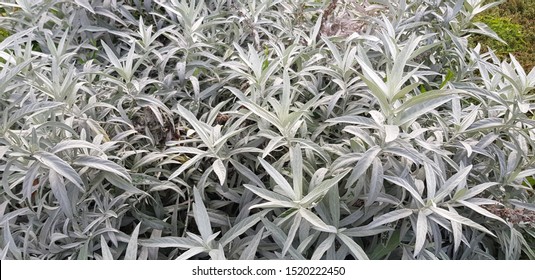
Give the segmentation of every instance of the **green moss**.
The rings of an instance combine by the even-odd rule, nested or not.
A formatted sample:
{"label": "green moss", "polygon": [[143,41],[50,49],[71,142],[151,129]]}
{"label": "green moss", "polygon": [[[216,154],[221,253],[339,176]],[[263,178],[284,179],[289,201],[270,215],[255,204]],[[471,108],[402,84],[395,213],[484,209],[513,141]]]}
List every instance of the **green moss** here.
{"label": "green moss", "polygon": [[10,35],[8,31],[4,29],[0,28],[0,42],[1,42]]}
{"label": "green moss", "polygon": [[517,59],[523,66],[528,71],[535,66],[535,36],[535,0],[508,0],[502,4],[484,13],[476,18],[476,20],[485,23],[497,33],[508,44],[506,45],[496,40],[483,36],[473,36],[471,40],[472,47],[477,43],[487,46],[496,51],[496,54],[502,59],[507,58],[509,53],[514,54]]}
{"label": "green moss", "polygon": [[[11,34],[6,30],[2,28],[0,28],[0,42],[1,42]],[[6,12],[4,8],[0,8],[0,17],[4,17],[6,14]]]}
{"label": "green moss", "polygon": [[491,29],[495,31],[500,38],[504,40],[507,44],[498,41],[491,38],[481,38],[479,42],[490,47],[501,55],[513,52],[521,51],[527,47],[524,37],[524,33],[522,25],[513,23],[511,18],[492,15],[484,15],[478,17],[476,20],[487,24]]}
{"label": "green moss", "polygon": [[[0,28],[0,43],[6,38],[10,35],[8,31],[4,29]],[[5,60],[2,58],[0,58],[0,63],[5,63]]]}

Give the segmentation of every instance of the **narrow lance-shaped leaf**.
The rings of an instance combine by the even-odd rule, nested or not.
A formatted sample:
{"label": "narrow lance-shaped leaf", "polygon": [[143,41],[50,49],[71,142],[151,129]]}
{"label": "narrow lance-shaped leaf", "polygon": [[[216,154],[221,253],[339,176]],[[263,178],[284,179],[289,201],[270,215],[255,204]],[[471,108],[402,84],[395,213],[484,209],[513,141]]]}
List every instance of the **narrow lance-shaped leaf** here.
{"label": "narrow lance-shaped leaf", "polygon": [[407,41],[409,41],[401,51],[395,58],[394,64],[391,71],[387,81],[387,85],[389,92],[389,99],[392,100],[395,94],[401,87],[411,76],[407,75],[403,77],[404,72],[404,68],[406,67],[411,54],[412,54],[418,45],[422,38],[421,35],[417,37],[412,37]]}
{"label": "narrow lance-shaped leaf", "polygon": [[22,193],[23,195],[22,200],[30,198],[33,190],[35,180],[38,178],[38,174],[40,170],[40,165],[38,162],[34,162],[26,173],[23,181],[22,188]]}
{"label": "narrow lance-shaped leaf", "polygon": [[455,94],[462,92],[458,90],[433,90],[418,95],[412,98],[401,106],[395,110],[397,115],[394,124],[399,125],[403,125],[410,121],[415,119],[422,115],[431,111],[455,97]]}
{"label": "narrow lance-shaped leaf", "polygon": [[322,231],[334,233],[336,232],[336,228],[330,225],[325,224],[320,218],[309,210],[304,208],[300,208],[299,210],[299,214],[306,220],[314,226],[321,230]]}
{"label": "narrow lance-shaped leaf", "polygon": [[91,5],[88,1],[89,0],[75,0],[76,3],[89,11],[94,14],[95,14],[95,12]]}
{"label": "narrow lance-shaped leaf", "polygon": [[195,222],[204,241],[206,242],[213,233],[209,217],[201,196],[199,192],[198,188],[194,187],[193,192],[194,190],[194,196],[193,213],[195,220]]}
{"label": "narrow lance-shaped leaf", "polygon": [[468,165],[470,166],[465,167],[446,181],[442,187],[440,188],[438,192],[433,199],[436,203],[441,202],[447,195],[451,193],[453,189],[459,185],[468,175],[471,169],[472,169],[472,165]]}
{"label": "narrow lance-shaped leaf", "polygon": [[78,156],[74,162],[75,165],[79,165],[93,168],[98,169],[112,173],[116,174],[116,175],[120,176],[130,182],[131,182],[131,178],[127,170],[123,167],[111,161],[100,158],[93,156],[89,156],[83,155],[85,156]]}
{"label": "narrow lance-shaped leaf", "polygon": [[293,203],[290,199],[280,194],[276,193],[272,191],[261,188],[248,184],[244,184],[244,187],[248,189],[252,192],[261,197],[271,202],[284,202]]}
{"label": "narrow lance-shaped leaf", "polygon": [[413,214],[413,210],[409,209],[399,209],[382,215],[376,218],[370,223],[364,226],[363,226],[359,228],[366,229],[372,229],[382,225],[400,220]]}
{"label": "narrow lance-shaped leaf", "polygon": [[101,235],[101,248],[103,260],[113,260],[113,256],[107,243],[103,235]]}
{"label": "narrow lance-shaped leaf", "polygon": [[330,188],[328,192],[327,193],[327,203],[331,220],[334,227],[339,228],[340,218],[340,211],[342,207],[340,200],[339,190],[338,187],[333,187],[335,188]]}
{"label": "narrow lance-shaped leaf", "polygon": [[104,176],[109,183],[115,187],[116,187],[127,192],[135,194],[147,194],[147,193],[137,188],[130,182],[124,179],[123,178],[112,173],[109,173],[104,175]]}
{"label": "narrow lance-shaped leaf", "polygon": [[230,162],[238,172],[246,178],[252,183],[256,184],[256,185],[265,188],[264,184],[257,175],[248,168],[242,164],[238,162],[238,161],[231,158]]}
{"label": "narrow lance-shaped leaf", "polygon": [[388,176],[384,175],[384,179],[397,185],[402,187],[409,192],[414,199],[420,203],[420,205],[425,205],[425,204],[422,198],[413,185],[409,184],[406,180],[398,177]]}
{"label": "narrow lance-shaped leaf", "polygon": [[311,258],[311,260],[319,260],[325,253],[329,248],[333,246],[333,244],[334,240],[335,242],[336,234],[329,234],[329,236],[318,245]]}
{"label": "narrow lance-shaped leaf", "polygon": [[378,146],[374,146],[366,151],[362,156],[353,169],[353,170],[346,184],[346,188],[352,185],[366,172],[369,167],[373,162],[373,161],[381,151],[381,147]]}
{"label": "narrow lance-shaped leaf", "polygon": [[383,167],[381,161],[377,158],[376,157],[373,161],[370,182],[370,187],[368,195],[368,199],[366,200],[365,205],[368,206],[372,205],[377,199],[382,188],[383,187],[384,173]]}
{"label": "narrow lance-shaped leaf", "polygon": [[137,258],[138,244],[138,239],[139,231],[141,223],[139,223],[134,230],[128,243],[126,250],[125,256],[124,260],[136,260]]}
{"label": "narrow lance-shaped leaf", "polygon": [[366,84],[371,87],[378,89],[376,90],[372,90],[372,94],[377,98],[385,102],[385,104],[388,104],[389,97],[388,96],[388,88],[381,77],[377,73],[377,71],[373,70],[371,66],[364,60],[360,57],[361,53],[359,51],[359,54],[355,56],[355,58],[361,67],[364,75]]}
{"label": "narrow lance-shaped leaf", "polygon": [[118,70],[122,69],[122,65],[117,57],[113,51],[105,42],[101,40],[101,44],[103,47],[110,61],[116,69],[117,70]]}
{"label": "narrow lance-shaped leaf", "polygon": [[284,244],[284,246],[282,252],[282,256],[285,256],[293,241],[296,233],[301,223],[302,217],[299,213],[296,216],[295,214],[292,224],[288,233],[287,239]]}
{"label": "narrow lance-shaped leaf", "polygon": [[73,211],[71,202],[64,182],[62,177],[57,173],[53,170],[49,170],[49,177],[50,187],[54,195],[60,204],[60,208],[65,215],[70,219],[74,219]]}
{"label": "narrow lance-shaped leaf", "polygon": [[57,156],[53,154],[47,152],[41,151],[43,152],[38,152],[33,155],[37,160],[50,169],[53,170],[73,183],[79,188],[83,191],[85,191],[82,180],[77,172],[66,162]]}
{"label": "narrow lance-shaped leaf", "polygon": [[281,103],[282,111],[280,115],[279,114],[279,118],[286,118],[290,111],[291,99],[291,88],[290,77],[288,72],[288,68],[283,71],[283,91]]}
{"label": "narrow lance-shaped leaf", "polygon": [[[271,234],[273,238],[278,245],[282,247],[287,238],[286,234],[276,225],[265,218],[262,218],[262,221],[266,228]],[[305,258],[296,249],[291,246],[288,250],[288,251],[293,258],[299,260],[304,260]]]}
{"label": "narrow lance-shaped leaf", "polygon": [[260,163],[268,173],[270,176],[277,184],[281,189],[285,195],[294,200],[296,199],[296,196],[293,190],[293,189],[280,172],[279,172],[272,166],[270,164],[260,157],[256,158],[258,159]]}
{"label": "narrow lance-shaped leaf", "polygon": [[240,260],[253,260],[256,254],[258,246],[262,238],[262,236],[264,232],[263,226],[253,238],[246,248],[244,250],[240,256]]}
{"label": "narrow lance-shaped leaf", "polygon": [[[450,220],[451,224],[452,232],[453,233],[454,247],[453,249],[454,253],[458,252],[463,236],[462,231],[462,224],[453,220]],[[456,210],[448,204],[448,208],[451,213],[457,214]]]}
{"label": "narrow lance-shaped leaf", "polygon": [[65,140],[55,145],[50,151],[55,154],[56,153],[69,149],[80,149],[84,148],[96,150],[100,151],[100,148],[94,144],[93,143],[81,140]]}
{"label": "narrow lance-shaped leaf", "polygon": [[276,136],[272,138],[263,150],[262,158],[263,156],[263,158],[270,154],[273,150],[281,146],[285,145],[284,137],[282,136]]}
{"label": "narrow lance-shaped leaf", "polygon": [[350,171],[345,171],[333,178],[326,180],[322,182],[311,190],[309,190],[309,192],[299,203],[305,207],[309,207],[314,203],[318,202],[318,200],[322,199],[331,188],[338,184],[339,181],[346,176],[349,172]]}
{"label": "narrow lance-shaped leaf", "polygon": [[497,220],[507,225],[507,222],[498,216],[475,204],[465,201],[459,201],[457,202],[471,209],[480,214],[489,218]]}
{"label": "narrow lance-shaped leaf", "polygon": [[220,243],[218,247],[218,248],[210,251],[209,254],[212,260],[226,260],[225,253],[225,252],[222,245]]}
{"label": "narrow lance-shaped leaf", "polygon": [[427,232],[428,225],[427,216],[425,213],[425,209],[418,212],[418,214],[416,226],[416,239],[414,253],[414,257],[415,257],[419,254],[423,247],[425,243]]}
{"label": "narrow lance-shaped leaf", "polygon": [[481,225],[469,219],[452,212],[439,208],[431,206],[430,209],[437,214],[447,219],[475,228],[488,234],[492,236],[496,237],[494,234],[487,229]]}
{"label": "narrow lance-shaped leaf", "polygon": [[390,227],[384,226],[378,226],[380,227],[376,227],[373,229],[364,229],[361,227],[352,228],[344,230],[343,233],[348,236],[353,237],[361,237],[372,236],[380,234],[384,232],[392,231],[395,229]]}
{"label": "narrow lance-shaped leaf", "polygon": [[291,162],[293,182],[293,189],[297,200],[301,199],[303,192],[303,162],[300,145],[298,143],[296,146],[291,148]]}
{"label": "narrow lance-shaped leaf", "polygon": [[139,240],[139,245],[152,248],[177,248],[188,249],[201,245],[189,238],[181,237],[168,236],[166,237],[153,238],[147,239],[143,239]]}
{"label": "narrow lance-shaped leaf", "polygon": [[299,206],[294,202],[276,201],[274,202],[267,202],[253,205],[249,207],[250,211],[251,209],[260,208],[295,208]]}
{"label": "narrow lance-shaped leaf", "polygon": [[191,124],[197,133],[208,147],[209,149],[213,149],[214,144],[211,139],[209,135],[209,131],[211,130],[209,126],[199,121],[193,114],[193,113],[188,110],[179,104],[176,104],[176,109],[179,114]]}
{"label": "narrow lance-shaped leaf", "polygon": [[356,259],[363,260],[369,260],[369,259],[364,250],[351,238],[347,236],[342,233],[341,233],[336,236],[349,248],[349,249],[355,257]]}
{"label": "narrow lance-shaped leaf", "polygon": [[207,249],[203,247],[194,247],[181,254],[176,260],[186,260],[190,258],[203,252],[207,251]]}
{"label": "narrow lance-shaped leaf", "polygon": [[219,241],[220,245],[226,246],[230,242],[249,229],[259,222],[261,219],[268,211],[265,210],[250,216],[237,223],[233,226],[223,235]]}
{"label": "narrow lance-shaped leaf", "polygon": [[199,154],[190,159],[185,163],[183,164],[168,177],[168,180],[171,180],[175,178],[181,174],[186,170],[195,164],[208,155],[210,154],[208,153],[202,153],[204,154]]}

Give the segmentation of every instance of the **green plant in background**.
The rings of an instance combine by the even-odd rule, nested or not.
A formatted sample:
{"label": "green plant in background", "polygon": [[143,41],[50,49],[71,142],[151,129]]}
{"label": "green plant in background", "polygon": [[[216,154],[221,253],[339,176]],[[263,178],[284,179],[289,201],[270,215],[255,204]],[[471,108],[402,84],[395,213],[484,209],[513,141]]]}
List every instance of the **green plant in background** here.
{"label": "green plant in background", "polygon": [[524,31],[522,25],[518,24],[512,22],[511,18],[505,17],[501,17],[494,15],[487,15],[476,17],[476,20],[480,21],[488,25],[506,44],[487,38],[481,37],[472,39],[480,43],[486,45],[497,51],[497,52],[502,58],[508,54],[524,50],[529,48],[524,39]]}
{"label": "green plant in background", "polygon": [[9,32],[7,30],[0,28],[0,42],[1,42],[6,38],[9,36]]}
{"label": "green plant in background", "polygon": [[482,36],[474,36],[470,39],[472,44],[481,43],[482,45],[487,46],[496,51],[496,54],[502,59],[506,58],[509,53],[514,53],[521,64],[527,69],[535,68],[535,49],[531,46],[535,45],[535,0],[507,0],[500,5],[491,9],[477,17],[475,20],[480,21],[486,24],[502,38],[507,44]]}
{"label": "green plant in background", "polygon": [[481,47],[469,48],[469,40],[475,34],[497,37],[487,24],[474,22],[474,18],[498,4],[478,0],[344,1],[295,0],[59,1],[2,1],[7,15],[1,23],[9,35],[0,42],[0,230],[0,259],[535,259],[535,198],[532,184],[535,173],[535,138],[534,103],[535,71],[524,67],[512,54],[505,60]]}
{"label": "green plant in background", "polygon": [[[8,31],[9,30],[4,29],[0,27],[0,43],[6,38],[10,35]],[[5,16],[6,14],[4,9],[2,8],[0,8],[0,18]],[[0,62],[4,62],[6,61],[2,58],[0,58]]]}

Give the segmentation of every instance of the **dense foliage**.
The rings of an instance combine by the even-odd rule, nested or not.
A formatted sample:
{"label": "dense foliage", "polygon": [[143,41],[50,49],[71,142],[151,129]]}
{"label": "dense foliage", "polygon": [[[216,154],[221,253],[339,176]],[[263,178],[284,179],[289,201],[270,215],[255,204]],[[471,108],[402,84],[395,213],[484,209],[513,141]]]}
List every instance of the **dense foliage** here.
{"label": "dense foliage", "polygon": [[535,169],[534,70],[524,70],[513,56],[503,62],[491,51],[468,47],[468,36],[478,34],[498,38],[488,26],[473,20],[478,14],[498,4],[475,0],[322,1],[304,0],[127,0],[16,1],[1,2],[0,28],[8,34],[0,43],[0,258],[5,259],[521,259],[535,259],[535,198],[533,191]]}

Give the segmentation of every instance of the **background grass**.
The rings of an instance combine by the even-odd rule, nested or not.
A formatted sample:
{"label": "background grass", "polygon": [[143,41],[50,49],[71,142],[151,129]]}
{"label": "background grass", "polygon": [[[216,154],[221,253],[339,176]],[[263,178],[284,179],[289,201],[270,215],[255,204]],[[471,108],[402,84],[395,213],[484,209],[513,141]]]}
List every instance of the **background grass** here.
{"label": "background grass", "polygon": [[480,15],[476,20],[485,23],[497,33],[508,45],[502,43],[489,37],[481,36],[476,36],[472,37],[472,44],[478,42],[495,50],[497,55],[502,59],[507,57],[511,52],[523,66],[527,70],[532,69],[535,65],[535,0],[508,0],[500,5]]}

